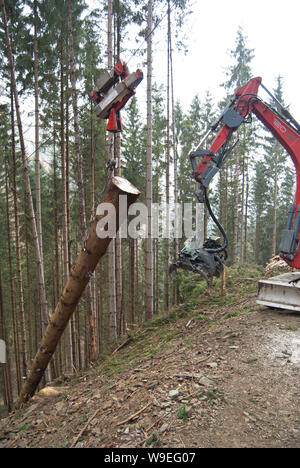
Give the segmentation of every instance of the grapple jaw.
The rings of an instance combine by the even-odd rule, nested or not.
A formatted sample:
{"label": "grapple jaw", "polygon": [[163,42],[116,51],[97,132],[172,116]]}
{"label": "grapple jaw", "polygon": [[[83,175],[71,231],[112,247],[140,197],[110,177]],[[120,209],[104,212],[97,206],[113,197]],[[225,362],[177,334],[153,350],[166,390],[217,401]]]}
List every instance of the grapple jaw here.
{"label": "grapple jaw", "polygon": [[227,256],[226,251],[216,253],[211,250],[219,248],[220,244],[218,240],[211,238],[204,243],[203,248],[193,249],[185,246],[179,254],[178,260],[169,267],[169,273],[177,273],[177,268],[199,274],[205,278],[209,287],[211,286],[214,277],[219,277],[223,271],[224,266]]}
{"label": "grapple jaw", "polygon": [[121,116],[120,112],[127,102],[135,93],[135,89],[143,79],[143,73],[139,69],[132,73],[129,73],[127,66],[124,62],[118,62],[115,66],[114,70],[104,70],[96,83],[96,87],[90,93],[90,98],[97,104],[94,110],[98,118],[108,119],[107,130],[114,133],[122,131]]}

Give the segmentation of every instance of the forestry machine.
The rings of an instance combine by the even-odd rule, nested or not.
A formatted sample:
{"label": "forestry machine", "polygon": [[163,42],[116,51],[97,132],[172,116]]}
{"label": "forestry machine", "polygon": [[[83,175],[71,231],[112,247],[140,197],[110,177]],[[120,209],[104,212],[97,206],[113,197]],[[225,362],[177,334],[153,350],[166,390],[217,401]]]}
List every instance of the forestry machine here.
{"label": "forestry machine", "polygon": [[[193,176],[199,184],[199,188],[196,193],[197,200],[206,205],[209,213],[223,236],[223,244],[213,239],[206,241],[201,249],[189,249],[185,247],[180,253],[178,260],[170,269],[183,267],[203,274],[210,278],[219,275],[226,259],[227,238],[223,228],[212,212],[207,195],[207,189],[214,176],[218,173],[224,164],[228,155],[238,142],[230,144],[230,140],[241,124],[249,122],[252,114],[256,116],[286,150],[291,157],[296,171],[296,192],[293,205],[286,208],[288,221],[286,228],[283,232],[280,247],[280,256],[291,268],[300,269],[300,244],[299,240],[300,232],[300,126],[291,115],[271,93],[265,88],[260,77],[256,77],[237,90],[232,98],[220,116],[211,126],[208,132],[195,150],[189,155],[193,170]],[[300,311],[300,277],[298,272],[291,272],[259,282],[257,303],[267,306]],[[260,87],[264,89],[275,103],[276,109],[262,101],[257,95]],[[212,133],[216,131],[220,127],[209,149],[203,149],[203,144]]]}
{"label": "forestry machine", "polygon": [[134,89],[139,85],[143,78],[143,73],[139,68],[136,72],[130,73],[125,62],[118,61],[112,70],[104,70],[96,83],[96,87],[90,93],[90,97],[97,105],[94,110],[96,114],[99,118],[108,119],[107,130],[114,133],[122,132],[121,114],[120,112],[127,102],[135,93]]}

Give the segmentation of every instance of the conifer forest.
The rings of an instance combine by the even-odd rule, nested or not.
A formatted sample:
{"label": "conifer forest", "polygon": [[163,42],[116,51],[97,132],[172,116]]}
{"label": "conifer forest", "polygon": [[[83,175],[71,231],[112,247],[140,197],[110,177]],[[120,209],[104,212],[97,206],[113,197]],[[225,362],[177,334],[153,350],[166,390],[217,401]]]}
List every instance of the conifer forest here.
{"label": "conifer forest", "polygon": [[[205,208],[201,209],[195,198],[196,186],[189,157],[228,103],[234,92],[253,77],[252,64],[256,51],[249,46],[247,34],[241,26],[237,29],[234,43],[228,45],[228,65],[218,83],[223,95],[221,102],[210,90],[200,89],[189,103],[176,94],[174,56],[189,54],[189,45],[186,36],[186,22],[193,13],[193,1],[184,0],[0,0],[1,12],[0,83],[0,339],[6,343],[6,365],[0,365],[0,418],[10,413],[21,395],[26,397],[56,379],[77,374],[94,367],[107,355],[122,346],[139,327],[155,318],[168,316],[175,307],[181,307],[186,299],[183,289],[186,274],[181,271],[174,277],[168,269],[177,259],[187,240],[187,234],[175,236],[171,226],[177,215],[174,206],[192,204],[192,225],[206,239],[221,234]],[[295,189],[294,169],[288,154],[273,136],[254,117],[238,129],[233,148],[208,191],[211,208],[228,235],[226,268],[257,267],[263,269],[277,254]],[[23,387],[29,375],[42,339],[52,318],[70,306],[62,295],[69,277],[75,278],[74,262],[89,249],[88,232],[93,229],[94,217],[113,176],[126,178],[140,193],[137,201],[150,209],[153,204],[163,207],[162,223],[171,235],[151,236],[151,214],[146,228],[139,226],[141,235],[133,237],[116,234],[88,277],[68,322],[61,329],[61,336],[41,375],[24,391]],[[107,132],[107,120],[98,118],[90,94],[103,70],[112,69],[118,61],[126,62],[131,72],[140,68],[144,79],[122,111],[122,132]],[[272,94],[285,106],[285,82],[279,74],[274,77]],[[159,73],[153,64],[158,53],[162,56]]]}

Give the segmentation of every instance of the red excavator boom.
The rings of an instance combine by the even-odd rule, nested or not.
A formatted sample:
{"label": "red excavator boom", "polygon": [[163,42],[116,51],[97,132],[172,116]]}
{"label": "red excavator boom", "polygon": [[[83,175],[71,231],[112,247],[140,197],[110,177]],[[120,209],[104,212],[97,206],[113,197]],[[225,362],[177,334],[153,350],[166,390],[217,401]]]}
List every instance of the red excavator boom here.
{"label": "red excavator boom", "polygon": [[[288,221],[286,228],[283,232],[279,249],[280,255],[289,266],[300,270],[300,126],[287,110],[280,103],[264,86],[260,77],[256,77],[237,90],[222,114],[212,126],[195,151],[190,154],[194,177],[199,184],[199,189],[196,194],[199,202],[205,203],[212,218],[221,232],[224,238],[223,246],[211,249],[204,248],[213,258],[225,251],[228,244],[226,233],[212,212],[207,195],[207,187],[215,175],[223,165],[229,152],[233,149],[236,143],[229,147],[229,143],[233,135],[242,123],[252,114],[256,116],[286,150],[291,157],[295,168],[296,178],[296,192],[293,205],[285,208]],[[273,307],[300,311],[300,278],[298,272],[291,272],[259,282],[257,303]],[[257,97],[259,87],[263,88],[272,98],[276,105],[276,110]],[[220,125],[221,127],[208,150],[202,149],[202,146],[210,134],[216,130]],[[200,157],[200,163],[195,162]]]}
{"label": "red excavator boom", "polygon": [[[234,133],[250,114],[254,114],[273,135],[286,150],[291,157],[296,171],[296,193],[292,210],[293,216],[290,212],[287,229],[284,231],[280,248],[282,258],[291,266],[300,269],[300,245],[299,240],[300,218],[300,127],[287,110],[283,108],[277,100],[266,90],[273,98],[279,107],[279,111],[275,110],[257,97],[259,86],[263,86],[261,77],[256,77],[237,90],[233,98],[229,103],[220,117],[211,127],[209,135],[221,124],[221,127],[208,150],[200,149],[205,140],[200,143],[197,149],[190,154],[194,177],[200,184],[200,191],[198,195],[201,199],[201,191],[207,188],[212,179],[222,166],[228,154],[233,147],[228,148],[229,141]],[[196,163],[196,158],[200,158],[200,163]],[[290,210],[287,206],[287,215]]]}

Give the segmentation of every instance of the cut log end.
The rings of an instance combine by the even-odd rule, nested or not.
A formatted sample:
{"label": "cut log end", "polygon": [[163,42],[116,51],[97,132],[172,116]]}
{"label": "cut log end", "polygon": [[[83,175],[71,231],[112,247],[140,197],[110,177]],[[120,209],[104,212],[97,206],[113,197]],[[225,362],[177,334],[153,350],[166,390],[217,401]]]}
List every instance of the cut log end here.
{"label": "cut log end", "polygon": [[114,184],[122,192],[134,195],[140,195],[140,191],[132,184],[126,179],[124,177],[118,176],[116,176],[112,178],[113,185]]}

